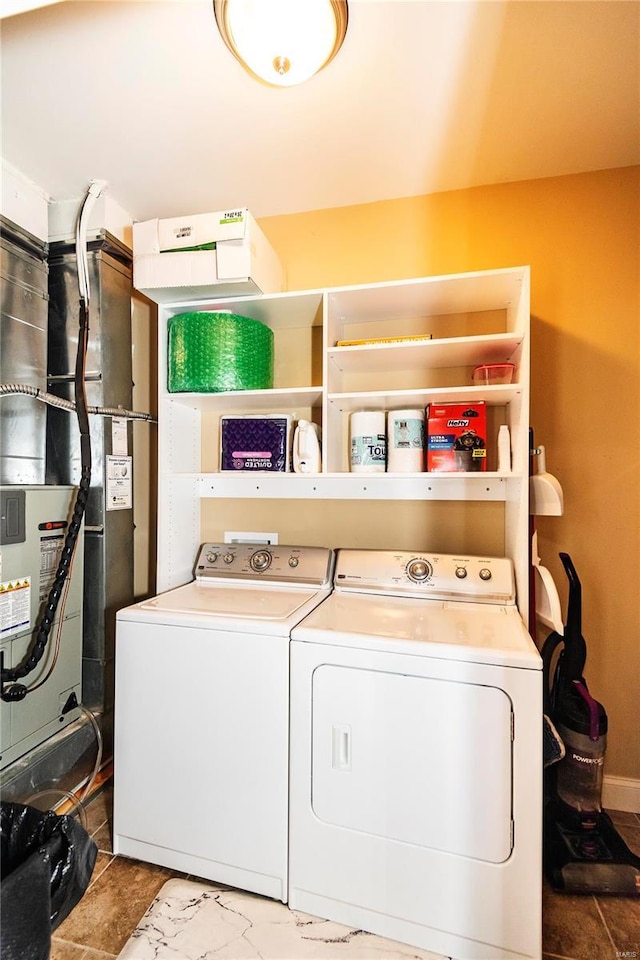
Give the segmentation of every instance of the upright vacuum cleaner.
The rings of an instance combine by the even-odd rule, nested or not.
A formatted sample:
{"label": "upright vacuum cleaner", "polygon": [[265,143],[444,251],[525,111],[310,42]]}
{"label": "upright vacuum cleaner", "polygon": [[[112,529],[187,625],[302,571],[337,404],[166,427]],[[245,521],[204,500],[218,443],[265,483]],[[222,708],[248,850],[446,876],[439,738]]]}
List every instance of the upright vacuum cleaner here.
{"label": "upright vacuum cleaner", "polygon": [[544,712],[550,719],[564,745],[564,754],[558,762],[547,767],[545,777],[544,866],[546,876],[555,890],[574,893],[640,896],[640,858],[632,853],[617,832],[608,814],[602,810],[601,799],[607,728],[607,717],[604,707],[591,696],[583,675],[586,658],[586,644],[581,631],[581,585],[569,554],[559,553],[569,582],[569,597],[564,637],[553,631],[546,640],[541,651],[544,675]]}

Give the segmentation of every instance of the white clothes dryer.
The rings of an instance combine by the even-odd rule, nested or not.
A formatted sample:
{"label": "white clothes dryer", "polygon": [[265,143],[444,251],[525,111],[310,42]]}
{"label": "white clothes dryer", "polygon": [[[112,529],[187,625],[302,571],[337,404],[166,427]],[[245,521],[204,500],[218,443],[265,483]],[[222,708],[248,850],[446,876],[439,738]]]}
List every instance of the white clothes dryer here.
{"label": "white clothes dryer", "polygon": [[290,630],[331,592],[334,552],[325,548],[208,543],[202,547],[197,561],[195,581],[119,611],[116,624],[116,665],[114,774],[114,852],[287,901],[289,672]]}
{"label": "white clothes dryer", "polygon": [[508,559],[416,554],[388,551],[338,550],[333,594],[293,630],[291,648],[291,754],[289,906],[460,960],[539,958],[541,954],[542,663],[516,607],[512,565]]}

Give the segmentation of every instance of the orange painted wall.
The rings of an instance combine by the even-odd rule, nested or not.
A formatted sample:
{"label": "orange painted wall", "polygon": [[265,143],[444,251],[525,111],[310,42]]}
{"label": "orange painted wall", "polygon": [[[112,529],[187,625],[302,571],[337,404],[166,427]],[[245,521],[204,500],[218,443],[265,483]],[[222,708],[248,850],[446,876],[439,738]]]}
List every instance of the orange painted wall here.
{"label": "orange painted wall", "polygon": [[532,272],[532,424],[537,442],[546,445],[547,468],[561,480],[565,496],[564,516],[538,520],[540,555],[552,572],[566,609],[567,584],[557,551],[570,553],[583,586],[583,631],[589,649],[585,675],[594,696],[604,703],[609,716],[609,737],[605,774],[640,780],[640,736],[638,732],[638,705],[640,701],[640,262],[640,167],[632,167],[263,219],[260,223],[287,268],[289,289],[306,289],[529,264]]}

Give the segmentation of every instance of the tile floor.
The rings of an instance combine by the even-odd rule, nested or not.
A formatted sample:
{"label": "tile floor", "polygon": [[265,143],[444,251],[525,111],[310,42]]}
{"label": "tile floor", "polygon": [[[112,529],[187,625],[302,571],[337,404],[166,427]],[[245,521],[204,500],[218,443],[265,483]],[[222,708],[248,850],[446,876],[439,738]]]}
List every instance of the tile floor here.
{"label": "tile floor", "polygon": [[[54,934],[50,960],[111,960],[118,955],[161,887],[170,879],[183,876],[175,871],[113,855],[111,844],[112,789],[108,786],[87,805],[87,829],[98,845],[99,852],[91,884],[81,901]],[[558,895],[545,885],[543,900],[543,955],[545,960],[640,960],[640,901],[628,898]],[[631,848],[640,855],[640,814],[610,812],[620,833]],[[281,960],[300,960],[292,955]]]}

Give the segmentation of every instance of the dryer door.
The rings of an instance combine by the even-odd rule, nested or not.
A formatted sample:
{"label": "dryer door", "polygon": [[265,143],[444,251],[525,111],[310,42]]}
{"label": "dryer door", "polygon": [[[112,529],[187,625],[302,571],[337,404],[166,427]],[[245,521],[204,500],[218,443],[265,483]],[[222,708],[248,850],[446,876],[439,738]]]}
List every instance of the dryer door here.
{"label": "dryer door", "polygon": [[510,856],[512,845],[512,712],[510,698],[498,687],[325,664],[318,667],[313,673],[312,804],[315,815],[324,822],[348,829],[489,862],[502,863]]}

